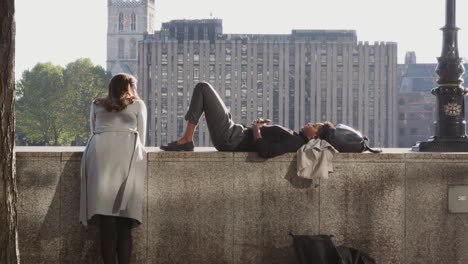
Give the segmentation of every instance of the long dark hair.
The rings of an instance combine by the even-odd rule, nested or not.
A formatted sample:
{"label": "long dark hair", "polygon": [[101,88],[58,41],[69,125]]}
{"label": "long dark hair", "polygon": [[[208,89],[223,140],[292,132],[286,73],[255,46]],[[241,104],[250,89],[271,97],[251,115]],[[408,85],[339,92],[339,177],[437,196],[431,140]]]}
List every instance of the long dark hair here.
{"label": "long dark hair", "polygon": [[121,73],[114,76],[111,80],[108,87],[108,95],[105,97],[95,99],[94,102],[96,105],[100,105],[104,107],[109,112],[114,110],[121,111],[125,109],[127,105],[131,104],[135,102],[135,100],[140,99],[136,93],[136,86],[137,82],[136,78],[131,75],[123,73]]}

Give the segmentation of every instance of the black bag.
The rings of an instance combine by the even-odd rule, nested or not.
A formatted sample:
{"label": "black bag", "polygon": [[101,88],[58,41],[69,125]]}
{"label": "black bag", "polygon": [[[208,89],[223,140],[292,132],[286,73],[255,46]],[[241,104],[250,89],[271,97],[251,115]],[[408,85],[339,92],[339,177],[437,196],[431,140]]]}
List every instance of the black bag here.
{"label": "black bag", "polygon": [[331,236],[325,235],[296,235],[290,234],[293,238],[293,245],[299,264],[342,264],[340,261],[340,257],[336,248],[331,239]]}
{"label": "black bag", "polygon": [[348,126],[342,124],[338,124],[333,128],[331,128],[325,139],[328,142],[336,149],[340,152],[355,152],[360,153],[365,151],[369,151],[373,153],[379,153],[382,151],[380,150],[371,149],[368,144],[368,138],[364,136],[359,132]]}
{"label": "black bag", "polygon": [[293,245],[297,259],[299,264],[375,264],[375,261],[365,253],[353,248],[349,248],[344,246],[336,247],[331,239],[332,236],[326,235],[294,235],[290,233],[293,238]]}
{"label": "black bag", "polygon": [[343,246],[340,246],[336,248],[342,260],[342,264],[376,264],[375,260],[365,253],[356,249]]}

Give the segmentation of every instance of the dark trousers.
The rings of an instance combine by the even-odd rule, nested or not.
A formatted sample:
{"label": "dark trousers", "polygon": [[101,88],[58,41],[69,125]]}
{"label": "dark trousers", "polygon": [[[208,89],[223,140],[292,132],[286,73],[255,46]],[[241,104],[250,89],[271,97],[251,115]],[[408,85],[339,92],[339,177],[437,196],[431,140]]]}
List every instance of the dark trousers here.
{"label": "dark trousers", "polygon": [[253,151],[253,138],[252,133],[249,129],[242,125],[234,122],[230,113],[219,95],[213,87],[208,82],[200,82],[195,87],[192,96],[189,108],[184,119],[195,125],[197,125],[202,114],[204,113],[208,128],[213,144],[218,151]]}

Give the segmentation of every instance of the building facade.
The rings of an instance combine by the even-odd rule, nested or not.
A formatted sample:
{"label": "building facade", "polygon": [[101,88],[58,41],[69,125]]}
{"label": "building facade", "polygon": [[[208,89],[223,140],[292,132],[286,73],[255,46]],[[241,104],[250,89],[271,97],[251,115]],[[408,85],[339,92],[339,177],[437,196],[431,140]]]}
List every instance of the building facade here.
{"label": "building facade", "polygon": [[107,68],[113,75],[122,72],[137,75],[138,70],[138,41],[142,40],[145,33],[153,31],[154,17],[155,10],[154,7],[155,3],[154,0],[108,0],[108,19],[107,42]]}
{"label": "building facade", "polygon": [[[208,81],[214,86],[230,110],[235,121],[249,126],[256,117],[272,119],[274,123],[282,125],[298,131],[305,123],[327,121],[350,125],[369,137],[373,146],[384,147],[394,147],[397,143],[397,98],[399,86],[397,82],[397,43],[376,42],[372,44],[357,41],[356,31],[347,30],[293,30],[291,34],[277,35],[257,35],[223,34],[221,20],[209,19],[205,20],[178,20],[163,24],[161,31],[146,35],[139,45],[139,88],[148,108],[148,145],[157,146],[175,140],[182,135],[185,124],[184,116],[195,84],[201,81]],[[209,132],[203,120],[198,127],[195,141],[198,146],[210,146]]]}

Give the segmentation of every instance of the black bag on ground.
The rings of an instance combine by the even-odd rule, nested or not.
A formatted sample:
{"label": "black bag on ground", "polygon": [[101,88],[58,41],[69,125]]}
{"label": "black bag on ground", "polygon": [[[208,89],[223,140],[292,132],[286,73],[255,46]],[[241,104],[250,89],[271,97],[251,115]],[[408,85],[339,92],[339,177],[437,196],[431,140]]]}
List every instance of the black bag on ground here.
{"label": "black bag on ground", "polygon": [[371,149],[368,144],[368,138],[364,136],[359,132],[348,126],[342,124],[338,124],[333,128],[331,128],[325,138],[326,141],[328,142],[336,149],[340,152],[353,152],[360,153],[365,151],[369,151],[373,153],[380,153],[380,150]]}
{"label": "black bag on ground", "polygon": [[336,248],[342,260],[342,264],[376,264],[375,260],[365,253],[356,249],[343,246],[340,246]]}
{"label": "black bag on ground", "polygon": [[293,246],[297,257],[298,263],[303,264],[341,264],[339,255],[337,250],[331,239],[331,236],[325,235],[294,235],[290,234],[293,238]]}
{"label": "black bag on ground", "polygon": [[326,235],[294,235],[290,233],[293,238],[293,245],[297,259],[299,264],[375,264],[375,260],[365,253],[353,248],[349,248],[344,246],[336,247],[331,239],[332,236]]}

